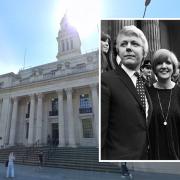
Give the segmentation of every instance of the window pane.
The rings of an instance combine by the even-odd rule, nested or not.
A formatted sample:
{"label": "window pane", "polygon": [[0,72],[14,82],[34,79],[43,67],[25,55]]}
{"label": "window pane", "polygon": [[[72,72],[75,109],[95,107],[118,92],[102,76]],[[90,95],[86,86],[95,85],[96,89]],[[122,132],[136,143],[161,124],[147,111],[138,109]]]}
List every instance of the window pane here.
{"label": "window pane", "polygon": [[52,110],[53,112],[58,110],[58,98],[54,98],[56,99],[52,99]]}
{"label": "window pane", "polygon": [[80,97],[80,105],[79,112],[82,113],[92,113],[92,104],[90,99],[89,94],[81,94]]}
{"label": "window pane", "polygon": [[91,102],[89,96],[89,94],[84,94],[80,95],[80,108],[87,108],[91,107]]}
{"label": "window pane", "polygon": [[82,119],[83,133],[83,137],[86,138],[92,138],[93,136],[93,135],[92,120],[90,119]]}
{"label": "window pane", "polygon": [[26,123],[26,139],[28,139],[29,129],[29,123]]}

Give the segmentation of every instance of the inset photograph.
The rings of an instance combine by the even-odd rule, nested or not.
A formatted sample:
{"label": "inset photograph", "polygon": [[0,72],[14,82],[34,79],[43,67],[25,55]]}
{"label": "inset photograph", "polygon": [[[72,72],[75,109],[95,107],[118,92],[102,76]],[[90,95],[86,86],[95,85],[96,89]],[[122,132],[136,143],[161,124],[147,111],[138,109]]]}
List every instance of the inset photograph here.
{"label": "inset photograph", "polygon": [[99,157],[100,161],[142,160],[180,160],[180,154],[180,88],[179,86],[180,82],[179,73],[180,65],[178,60],[180,57],[180,47],[178,44],[180,41],[180,20],[169,20],[155,19],[151,20],[147,19],[141,20],[133,20],[127,19],[125,20],[101,20],[101,71],[100,75],[101,83],[100,82],[101,89],[100,98],[101,102],[100,135],[100,148]]}

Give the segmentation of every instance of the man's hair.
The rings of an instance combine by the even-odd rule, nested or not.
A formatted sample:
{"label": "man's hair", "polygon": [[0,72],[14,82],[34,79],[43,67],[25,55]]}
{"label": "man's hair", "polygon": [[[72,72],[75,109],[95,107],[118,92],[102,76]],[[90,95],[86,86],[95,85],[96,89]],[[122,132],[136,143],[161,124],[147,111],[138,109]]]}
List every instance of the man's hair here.
{"label": "man's hair", "polygon": [[131,36],[135,36],[141,39],[143,44],[144,58],[147,56],[148,52],[148,43],[146,38],[143,32],[135,26],[133,25],[129,25],[131,26],[124,26],[119,32],[117,36],[116,42],[116,46],[117,52],[119,47],[119,42],[120,38],[122,35]]}
{"label": "man's hair", "polygon": [[155,74],[156,74],[156,66],[160,63],[158,62],[163,62],[170,59],[172,63],[173,67],[173,74],[175,74],[178,66],[178,61],[174,53],[166,49],[161,49],[157,50],[154,54],[152,61],[152,68]]}

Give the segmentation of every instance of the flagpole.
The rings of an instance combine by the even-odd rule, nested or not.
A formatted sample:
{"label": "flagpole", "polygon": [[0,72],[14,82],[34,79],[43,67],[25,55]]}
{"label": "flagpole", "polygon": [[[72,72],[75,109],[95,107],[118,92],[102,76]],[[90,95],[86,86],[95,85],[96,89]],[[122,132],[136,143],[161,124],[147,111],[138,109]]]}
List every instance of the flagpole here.
{"label": "flagpole", "polygon": [[145,16],[147,6],[145,6],[144,14],[143,15],[143,19]]}
{"label": "flagpole", "polygon": [[145,0],[145,8],[143,16],[144,19],[146,11],[148,5],[150,4],[151,0]]}

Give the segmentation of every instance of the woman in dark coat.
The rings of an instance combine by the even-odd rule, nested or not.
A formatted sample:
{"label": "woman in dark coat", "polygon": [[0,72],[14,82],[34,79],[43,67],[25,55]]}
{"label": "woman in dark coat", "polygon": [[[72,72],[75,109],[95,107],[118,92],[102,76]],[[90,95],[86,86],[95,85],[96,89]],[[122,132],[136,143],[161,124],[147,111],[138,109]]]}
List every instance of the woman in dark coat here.
{"label": "woman in dark coat", "polygon": [[164,49],[159,49],[161,50],[156,51],[153,58],[152,63],[152,67],[158,81],[151,86],[153,87],[148,88],[152,100],[153,106],[153,110],[152,117],[150,123],[149,130],[150,134],[151,154],[150,159],[159,160],[176,160],[180,159],[180,88],[170,79],[176,71],[178,62],[176,57],[173,53],[168,50]]}

